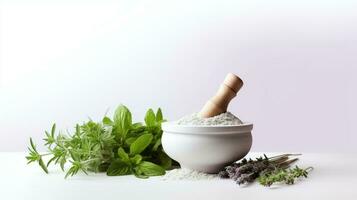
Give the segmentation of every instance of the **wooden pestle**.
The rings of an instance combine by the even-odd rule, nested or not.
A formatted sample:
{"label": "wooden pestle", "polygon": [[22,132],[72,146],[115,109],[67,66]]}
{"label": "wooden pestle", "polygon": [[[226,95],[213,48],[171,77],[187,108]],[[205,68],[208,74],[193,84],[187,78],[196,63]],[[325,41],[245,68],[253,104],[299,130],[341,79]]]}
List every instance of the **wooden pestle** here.
{"label": "wooden pestle", "polygon": [[212,117],[218,115],[227,111],[227,108],[230,101],[235,97],[237,93],[243,85],[243,81],[237,76],[231,73],[228,73],[224,81],[221,85],[215,96],[212,97],[203,107],[199,114],[200,117],[207,118]]}

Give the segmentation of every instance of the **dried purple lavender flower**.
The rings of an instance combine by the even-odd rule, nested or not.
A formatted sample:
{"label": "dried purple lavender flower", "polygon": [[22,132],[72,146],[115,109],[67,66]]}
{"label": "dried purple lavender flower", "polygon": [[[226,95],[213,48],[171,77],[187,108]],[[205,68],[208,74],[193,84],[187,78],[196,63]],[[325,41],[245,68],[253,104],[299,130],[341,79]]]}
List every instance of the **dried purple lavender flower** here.
{"label": "dried purple lavender flower", "polygon": [[231,165],[227,166],[222,170],[218,173],[219,177],[222,178],[233,178],[231,177],[235,176],[236,167],[237,168],[241,165],[238,163],[232,163]]}
{"label": "dried purple lavender flower", "polygon": [[251,183],[256,179],[258,175],[255,173],[252,173],[248,174],[242,174],[236,181],[236,183],[240,185],[242,184]]}
{"label": "dried purple lavender flower", "polygon": [[229,173],[225,170],[221,170],[218,174],[219,177],[222,178],[230,178],[229,175]]}
{"label": "dried purple lavender flower", "polygon": [[236,173],[245,174],[243,173],[248,173],[252,171],[253,167],[254,166],[252,162],[248,163],[237,168],[236,169]]}
{"label": "dried purple lavender flower", "polygon": [[284,169],[288,168],[291,164],[297,160],[297,158],[289,159],[289,156],[295,156],[301,154],[284,154],[268,158],[265,154],[264,155],[255,159],[256,160],[248,159],[248,160],[244,158],[243,160],[237,163],[233,163],[225,168],[219,172],[219,177],[224,178],[229,178],[235,181],[238,185],[250,183],[252,182],[262,175],[269,173],[277,169]]}

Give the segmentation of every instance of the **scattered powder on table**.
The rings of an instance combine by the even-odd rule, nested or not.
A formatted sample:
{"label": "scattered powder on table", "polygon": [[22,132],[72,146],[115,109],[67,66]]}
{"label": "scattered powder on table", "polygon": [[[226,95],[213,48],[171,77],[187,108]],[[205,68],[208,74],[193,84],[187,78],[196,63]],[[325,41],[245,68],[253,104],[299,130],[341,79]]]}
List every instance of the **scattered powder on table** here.
{"label": "scattered powder on table", "polygon": [[219,178],[218,175],[214,174],[208,174],[201,172],[185,168],[181,168],[177,169],[174,169],[166,172],[166,173],[162,178],[162,180],[204,180],[217,179]]}
{"label": "scattered powder on table", "polygon": [[181,125],[209,125],[213,126],[218,125],[239,125],[244,123],[238,118],[236,116],[229,112],[226,112],[219,115],[213,117],[207,118],[203,118],[198,115],[198,113],[194,113],[190,115],[184,117],[175,122],[178,124]]}

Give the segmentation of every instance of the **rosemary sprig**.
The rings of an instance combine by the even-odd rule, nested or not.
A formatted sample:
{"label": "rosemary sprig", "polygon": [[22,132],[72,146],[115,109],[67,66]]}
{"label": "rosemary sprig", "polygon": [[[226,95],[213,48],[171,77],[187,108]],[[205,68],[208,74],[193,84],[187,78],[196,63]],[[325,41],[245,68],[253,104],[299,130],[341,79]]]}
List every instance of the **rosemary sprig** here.
{"label": "rosemary sprig", "polygon": [[29,155],[25,157],[28,160],[28,164],[37,161],[42,169],[47,173],[48,173],[48,170],[46,166],[43,161],[42,156],[49,155],[47,154],[41,155],[37,150],[35,144],[33,142],[32,138],[30,138],[30,147],[28,147],[29,153]]}

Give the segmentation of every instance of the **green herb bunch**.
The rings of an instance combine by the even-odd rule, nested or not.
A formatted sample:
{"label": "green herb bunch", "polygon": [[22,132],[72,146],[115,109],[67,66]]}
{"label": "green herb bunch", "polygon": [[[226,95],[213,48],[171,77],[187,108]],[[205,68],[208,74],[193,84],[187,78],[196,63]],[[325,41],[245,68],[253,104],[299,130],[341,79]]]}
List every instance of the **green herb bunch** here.
{"label": "green herb bunch", "polygon": [[[48,153],[41,154],[37,150],[32,138],[30,138],[29,154],[26,158],[28,163],[37,162],[47,174],[49,164],[58,164],[66,173],[65,177],[72,176],[81,171],[87,174],[89,172],[105,172],[110,176],[115,176],[133,174],[140,178],[147,178],[150,176],[164,175],[166,169],[170,169],[176,162],[171,159],[163,150],[161,143],[162,130],[161,129],[161,123],[165,121],[163,117],[160,107],[155,114],[152,108],[148,110],[145,117],[145,123],[133,123],[131,113],[127,107],[120,105],[116,110],[113,119],[105,116],[101,122],[95,122],[91,120],[80,125],[77,123],[73,134],[56,133],[56,125],[54,124],[50,132],[45,131],[45,145],[48,149]],[[45,165],[43,158],[46,156],[50,157]],[[65,166],[66,162],[70,164],[70,168],[66,170]]]}
{"label": "green herb bunch", "polygon": [[289,169],[277,168],[272,171],[265,173],[264,173],[260,176],[259,176],[258,180],[260,184],[266,186],[270,186],[274,183],[283,183],[288,184],[290,185],[295,183],[295,180],[301,177],[307,178],[308,176],[309,171],[312,170],[312,166],[305,169],[303,169],[297,166],[294,167],[296,168]]}
{"label": "green herb bunch", "polygon": [[270,186],[274,183],[279,183],[294,184],[296,179],[303,177],[307,178],[308,172],[313,168],[311,167],[304,169],[300,168],[297,166],[293,169],[289,169],[291,164],[298,160],[298,158],[294,158],[290,159],[290,156],[296,156],[301,154],[284,154],[268,158],[264,153],[264,156],[259,157],[254,160],[250,159],[249,160],[245,159],[237,163],[234,163],[226,167],[218,173],[219,177],[224,178],[229,178],[235,181],[238,185],[251,183],[258,179],[260,184],[266,186]]}

